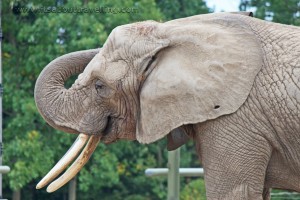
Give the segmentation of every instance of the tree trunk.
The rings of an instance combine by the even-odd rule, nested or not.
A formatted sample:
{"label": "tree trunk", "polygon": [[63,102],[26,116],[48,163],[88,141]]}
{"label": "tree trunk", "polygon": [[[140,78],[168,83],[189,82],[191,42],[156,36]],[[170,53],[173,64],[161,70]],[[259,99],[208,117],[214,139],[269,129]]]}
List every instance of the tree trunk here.
{"label": "tree trunk", "polygon": [[69,183],[68,196],[68,200],[76,200],[76,183],[77,185],[76,180],[76,175]]}
{"label": "tree trunk", "polygon": [[14,191],[13,190],[13,195],[12,200],[21,200],[21,190],[19,189]]}

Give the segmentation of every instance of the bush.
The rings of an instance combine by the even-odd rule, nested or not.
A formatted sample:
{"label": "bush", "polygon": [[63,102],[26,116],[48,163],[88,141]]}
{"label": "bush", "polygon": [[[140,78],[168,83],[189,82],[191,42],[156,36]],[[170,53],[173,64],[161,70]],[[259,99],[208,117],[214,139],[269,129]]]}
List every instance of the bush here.
{"label": "bush", "polygon": [[206,195],[205,184],[203,179],[197,179],[192,181],[185,186],[181,192],[180,197],[181,200],[206,200]]}

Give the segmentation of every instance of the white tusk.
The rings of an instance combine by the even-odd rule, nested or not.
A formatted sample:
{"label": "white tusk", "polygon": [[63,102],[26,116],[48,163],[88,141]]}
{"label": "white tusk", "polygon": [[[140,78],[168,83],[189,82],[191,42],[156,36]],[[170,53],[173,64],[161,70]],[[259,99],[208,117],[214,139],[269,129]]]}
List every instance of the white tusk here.
{"label": "white tusk", "polygon": [[59,161],[48,173],[41,181],[37,184],[36,189],[39,189],[43,187],[53,180],[55,178],[72,162],[77,156],[83,147],[86,143],[89,137],[89,136],[84,134],[80,134],[75,141],[68,151],[66,153]]}
{"label": "white tusk", "polygon": [[71,166],[70,166],[66,172],[53,182],[47,187],[47,192],[53,192],[60,188],[61,187],[73,178],[82,168],[87,162],[99,143],[101,138],[101,135],[94,135],[92,136],[91,136],[87,144],[81,153]]}

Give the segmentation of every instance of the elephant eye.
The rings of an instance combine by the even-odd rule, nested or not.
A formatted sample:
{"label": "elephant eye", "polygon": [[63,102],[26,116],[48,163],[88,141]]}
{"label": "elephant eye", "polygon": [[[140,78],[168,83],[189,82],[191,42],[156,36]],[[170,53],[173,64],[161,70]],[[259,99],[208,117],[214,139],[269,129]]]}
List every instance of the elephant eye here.
{"label": "elephant eye", "polygon": [[97,82],[96,80],[95,87],[95,88],[97,91],[103,89],[105,87],[103,83],[102,82],[98,80]]}
{"label": "elephant eye", "polygon": [[95,87],[97,94],[101,97],[107,98],[112,97],[110,96],[114,94],[114,91],[107,85],[102,82],[103,81],[97,80],[95,83]]}

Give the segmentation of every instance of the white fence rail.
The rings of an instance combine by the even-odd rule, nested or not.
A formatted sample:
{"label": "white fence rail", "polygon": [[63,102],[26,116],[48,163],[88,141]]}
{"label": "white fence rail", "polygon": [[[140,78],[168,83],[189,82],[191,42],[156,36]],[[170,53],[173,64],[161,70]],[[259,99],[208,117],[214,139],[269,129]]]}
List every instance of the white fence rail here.
{"label": "white fence rail", "polygon": [[[203,168],[179,168],[179,175],[185,177],[203,177],[204,175],[204,173]],[[145,170],[145,175],[150,177],[159,176],[167,176],[169,171],[169,169],[167,168],[149,168]]]}

